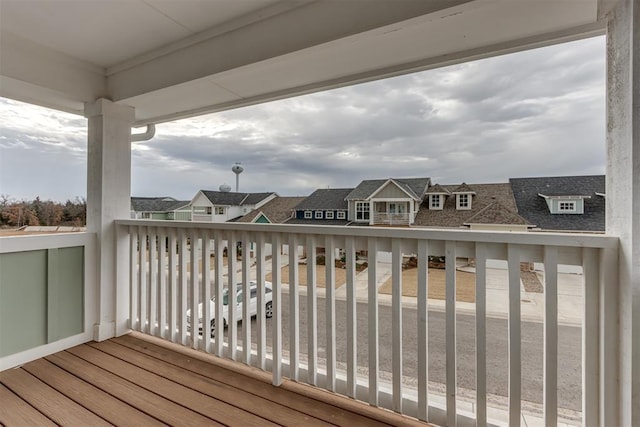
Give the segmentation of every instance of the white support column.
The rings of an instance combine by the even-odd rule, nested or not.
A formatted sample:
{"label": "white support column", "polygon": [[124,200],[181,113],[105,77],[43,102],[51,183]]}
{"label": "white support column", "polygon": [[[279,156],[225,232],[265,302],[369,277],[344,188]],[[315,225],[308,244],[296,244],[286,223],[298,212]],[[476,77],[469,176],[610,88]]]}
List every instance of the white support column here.
{"label": "white support column", "polygon": [[619,419],[604,419],[609,425],[640,426],[640,0],[618,0],[607,16],[607,119],[606,228],[607,232],[620,238],[618,261],[618,296],[619,344],[617,357],[618,363],[618,388],[617,411]]}
{"label": "white support column", "polygon": [[97,232],[96,275],[98,323],[94,326],[94,340],[99,341],[107,339],[122,333],[127,330],[128,304],[128,276],[128,272],[116,267],[127,265],[127,235],[117,234],[114,220],[129,217],[130,207],[131,163],[131,126],[134,120],[134,108],[117,105],[106,99],[100,99],[93,103],[85,105],[85,115],[88,119],[87,223],[88,232]]}

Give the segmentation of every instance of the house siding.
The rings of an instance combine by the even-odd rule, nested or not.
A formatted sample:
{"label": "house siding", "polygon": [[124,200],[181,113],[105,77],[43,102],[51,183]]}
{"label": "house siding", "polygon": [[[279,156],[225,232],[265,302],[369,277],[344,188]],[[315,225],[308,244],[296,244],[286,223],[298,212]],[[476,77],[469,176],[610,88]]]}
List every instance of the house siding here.
{"label": "house siding", "polygon": [[385,185],[386,186],[373,196],[373,200],[380,199],[406,199],[410,197],[403,191],[399,188],[393,183],[390,182]]}

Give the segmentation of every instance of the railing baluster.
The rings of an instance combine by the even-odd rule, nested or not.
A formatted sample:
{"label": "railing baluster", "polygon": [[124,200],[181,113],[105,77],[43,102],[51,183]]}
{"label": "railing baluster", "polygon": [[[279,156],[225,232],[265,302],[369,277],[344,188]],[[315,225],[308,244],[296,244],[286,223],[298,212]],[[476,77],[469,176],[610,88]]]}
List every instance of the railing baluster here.
{"label": "railing baluster", "polygon": [[223,335],[224,331],[223,312],[223,294],[224,286],[223,281],[224,267],[223,263],[224,241],[224,237],[222,231],[216,230],[215,235],[215,282],[214,286],[215,302],[214,316],[215,320],[215,354],[220,357],[223,357],[224,345],[224,339]]}
{"label": "railing baluster", "polygon": [[486,272],[486,245],[483,243],[477,243],[475,248],[476,268],[476,364],[476,426],[481,427],[486,426],[487,422],[486,373]]}
{"label": "railing baluster", "polygon": [[333,236],[327,235],[325,238],[325,279],[326,301],[326,349],[327,377],[326,388],[331,391],[335,391],[336,383],[336,336],[335,313],[335,242]]}
{"label": "railing baluster", "polygon": [[403,364],[402,358],[403,354],[402,343],[402,259],[401,240],[393,238],[392,243],[392,348],[392,382],[393,398],[392,409],[397,412],[402,413],[403,388],[402,386],[403,378]]}
{"label": "railing baluster", "polygon": [[202,330],[203,350],[208,353],[212,352],[211,331],[211,255],[211,237],[209,231],[203,229],[202,240],[202,277],[201,296],[203,316]]}
{"label": "railing baluster", "polygon": [[508,336],[509,334],[508,351],[509,355],[508,359],[509,369],[508,385],[509,403],[509,425],[513,427],[519,427],[521,422],[521,305],[520,298],[521,294],[520,289],[520,251],[518,247],[509,243],[508,248],[509,305],[508,322]]}
{"label": "railing baluster", "polygon": [[228,236],[227,247],[228,275],[228,279],[227,283],[228,289],[228,345],[230,353],[229,357],[233,360],[237,360],[237,323],[238,319],[237,306],[237,281],[236,277],[237,263],[236,232],[230,232]]}
{"label": "railing baluster", "polygon": [[257,308],[257,365],[261,370],[266,370],[266,340],[265,291],[265,276],[266,272],[265,267],[265,255],[266,246],[264,233],[258,233],[256,240],[256,280],[258,289],[257,300],[258,307]]}
{"label": "railing baluster", "polygon": [[242,234],[242,272],[243,294],[243,319],[242,323],[243,333],[243,360],[245,364],[250,364],[251,360],[251,325],[250,302],[251,298],[250,281],[250,262],[251,258],[250,253],[250,243],[247,232]]}
{"label": "railing baluster", "polygon": [[272,340],[272,381],[275,386],[282,385],[282,309],[281,274],[282,256],[281,235],[276,233],[272,239],[272,280],[273,314],[272,323],[273,327],[272,331],[273,335]]}
{"label": "railing baluster", "polygon": [[601,317],[599,290],[600,271],[598,253],[597,249],[585,248],[583,252],[583,266],[584,290],[582,337],[582,426],[597,425],[600,421],[600,407],[599,394],[600,388],[599,377],[601,360],[600,359],[600,329]]}
{"label": "railing baluster", "polygon": [[176,265],[177,261],[177,238],[175,229],[171,228],[169,232],[169,248],[168,252],[169,260],[168,280],[169,296],[169,330],[168,339],[173,342],[177,341],[176,332],[178,321],[177,315],[178,309],[178,284],[176,275],[177,271]]}
{"label": "railing baluster", "polygon": [[166,242],[167,236],[163,229],[162,231],[158,233],[159,244],[158,257],[158,266],[159,288],[160,295],[159,304],[158,329],[158,336],[164,338],[166,337],[167,315],[167,273],[166,268],[167,244]]}
{"label": "railing baluster", "polygon": [[290,353],[289,364],[290,369],[289,376],[293,381],[298,381],[299,377],[299,284],[298,251],[298,242],[297,235],[291,234],[288,241],[289,249],[289,341],[289,349]]}
{"label": "railing baluster", "polygon": [[419,240],[418,245],[417,298],[417,316],[418,320],[417,331],[418,335],[417,339],[418,363],[418,418],[428,422],[428,380],[429,376],[428,367],[428,269],[428,240]]}
{"label": "railing baluster", "polygon": [[134,330],[141,330],[141,326],[139,308],[139,268],[139,257],[141,245],[139,237],[139,227],[131,226],[129,228],[130,236],[130,282],[130,328]]}
{"label": "railing baluster", "polygon": [[139,272],[139,288],[140,294],[139,298],[140,306],[140,331],[148,333],[149,329],[148,318],[148,303],[149,305],[148,296],[147,253],[147,248],[148,236],[146,227],[142,227],[140,231],[140,259],[139,263],[140,267]]}
{"label": "railing baluster", "polygon": [[[180,243],[179,252],[179,306],[179,342],[183,345],[187,345],[187,324],[186,320],[187,304],[187,265],[188,261],[187,244],[188,245],[186,231],[182,229],[179,232],[179,239]],[[191,325],[192,329],[197,326],[197,315],[192,314]]]}
{"label": "railing baluster", "polygon": [[457,410],[456,406],[457,386],[457,380],[456,376],[457,366],[456,339],[456,242],[447,240],[445,244],[445,284],[446,288],[445,293],[445,317],[446,321],[445,330],[446,352],[446,392],[447,396],[446,401],[447,423],[448,427],[457,425]]}
{"label": "railing baluster", "polygon": [[199,240],[196,228],[192,229],[190,236],[190,261],[191,269],[190,273],[189,290],[191,297],[189,301],[189,308],[191,311],[192,322],[191,323],[191,342],[194,349],[199,349],[199,338],[198,327],[199,315],[198,311],[199,297],[199,288],[198,284],[199,268],[198,244]]}
{"label": "railing baluster", "polygon": [[355,242],[353,237],[347,237],[345,244],[346,248],[347,310],[347,395],[355,399],[357,388],[357,328],[356,297],[355,293],[356,285],[355,275],[356,269]]}
{"label": "railing baluster", "polygon": [[377,240],[372,237],[369,238],[367,247],[368,253],[367,261],[368,265],[368,340],[369,368],[369,403],[375,406],[379,406],[379,387],[378,383],[379,373],[379,338],[378,295],[377,272]]}
{"label": "railing baluster", "polygon": [[546,425],[557,425],[557,412],[558,400],[557,385],[558,363],[558,261],[558,252],[556,247],[549,246],[545,246],[544,251],[544,295],[545,299],[544,310],[544,338],[543,363],[544,377],[543,382],[544,392],[543,401],[544,419]]}
{"label": "railing baluster", "polygon": [[149,243],[149,327],[148,332],[152,335],[157,335],[158,301],[158,268],[157,259],[158,255],[157,250],[157,234],[155,228],[150,228],[148,233]]}
{"label": "railing baluster", "polygon": [[317,297],[316,274],[316,239],[314,235],[308,235],[306,252],[307,256],[307,300],[308,348],[308,383],[312,385],[317,385]]}

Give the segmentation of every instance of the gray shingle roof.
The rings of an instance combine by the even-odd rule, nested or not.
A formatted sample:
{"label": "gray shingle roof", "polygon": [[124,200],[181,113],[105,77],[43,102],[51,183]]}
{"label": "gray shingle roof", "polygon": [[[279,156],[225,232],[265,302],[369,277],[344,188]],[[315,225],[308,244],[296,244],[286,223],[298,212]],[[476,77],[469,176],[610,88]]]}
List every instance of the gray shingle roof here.
{"label": "gray shingle roof", "polygon": [[505,224],[503,225],[513,224],[530,225],[530,223],[524,218],[512,210],[508,209],[497,201],[493,201],[484,207],[480,209],[477,213],[466,220],[465,224]]}
{"label": "gray shingle roof", "polygon": [[[425,177],[423,178],[390,178],[399,186],[416,199],[421,199],[430,183],[430,178]],[[366,200],[390,179],[379,179],[375,180],[363,180],[352,192],[347,195],[346,200]]]}
{"label": "gray shingle roof", "polygon": [[271,223],[282,223],[290,218],[294,207],[305,199],[304,197],[276,197],[259,208],[253,210],[247,214],[236,220],[236,222],[249,223],[253,221],[260,213],[264,214]]}
{"label": "gray shingle roof", "polygon": [[444,188],[439,184],[435,184],[435,185],[429,187],[425,194],[450,194],[450,191]]}
{"label": "gray shingle roof", "polygon": [[[452,228],[463,227],[472,218],[488,206],[492,204],[497,203],[496,207],[500,207],[507,212],[516,213],[516,207],[512,192],[511,187],[508,183],[500,183],[496,184],[476,184],[468,185],[468,188],[476,194],[472,196],[471,210],[460,210],[456,209],[456,195],[447,195],[442,210],[429,210],[428,201],[422,203],[414,221],[414,225],[418,226],[441,227],[447,227]],[[493,215],[496,221],[500,220],[499,224],[521,224],[520,220],[512,218],[515,222],[503,222],[509,219],[510,215],[506,214],[501,215],[494,212]],[[442,185],[442,189],[452,192],[461,186],[458,185]],[[481,218],[477,216],[477,221]]]}
{"label": "gray shingle roof", "polygon": [[[583,176],[546,177],[528,178],[512,178],[510,181],[517,206],[518,213],[539,228],[547,230],[588,231],[605,231],[605,198],[594,193],[605,193],[605,175],[599,175]],[[591,197],[584,200],[584,214],[551,214],[545,201],[539,194],[552,195],[563,195],[567,196],[586,195]]]}
{"label": "gray shingle roof", "polygon": [[343,188],[341,189],[319,189],[315,191],[296,206],[295,207],[296,210],[314,210],[318,209],[327,210],[348,210],[348,203],[345,199],[345,197],[354,190],[350,188]]}
{"label": "gray shingle roof", "polygon": [[179,201],[170,197],[131,197],[131,210],[138,212],[165,212],[172,211],[187,205],[191,202],[187,201]]}
{"label": "gray shingle roof", "polygon": [[274,194],[273,192],[265,193],[252,193],[230,192],[213,191],[205,190],[200,190],[214,205],[231,206],[235,206],[254,205]]}

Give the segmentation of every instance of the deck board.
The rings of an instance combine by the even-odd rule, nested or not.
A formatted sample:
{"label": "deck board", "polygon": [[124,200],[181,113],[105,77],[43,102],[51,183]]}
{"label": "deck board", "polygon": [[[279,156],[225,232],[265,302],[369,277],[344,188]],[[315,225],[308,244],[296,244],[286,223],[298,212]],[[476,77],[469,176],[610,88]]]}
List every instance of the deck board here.
{"label": "deck board", "polygon": [[150,369],[155,373],[167,379],[195,390],[200,393],[213,397],[247,412],[263,417],[272,422],[286,426],[300,426],[301,419],[305,426],[326,426],[331,424],[312,417],[270,400],[261,396],[257,396],[206,376],[198,374],[186,369],[152,357],[111,341],[97,343],[90,343],[91,346],[120,359],[142,368]]}
{"label": "deck board", "polygon": [[14,369],[2,373],[2,381],[4,385],[32,406],[57,424],[62,425],[75,425],[110,426],[110,424],[87,409],[53,389],[23,369]]}
{"label": "deck board", "polygon": [[198,360],[183,354],[172,351],[164,347],[144,341],[139,340],[131,336],[124,336],[112,340],[118,343],[134,348],[139,352],[158,357],[197,373],[244,390],[249,393],[261,396],[304,413],[335,425],[344,426],[362,425],[364,419],[367,425],[376,426],[389,425],[374,419],[366,419],[361,415],[343,409],[293,392],[282,388],[274,388],[272,385],[259,380],[238,375],[233,372],[222,369],[211,369],[211,365],[205,361]]}
{"label": "deck board", "polygon": [[0,383],[0,402],[3,402],[0,406],[0,425],[13,426],[11,425],[22,426],[57,426],[50,419],[46,417],[40,412],[4,386]]}
{"label": "deck board", "polygon": [[246,426],[254,425],[317,426],[329,425],[350,426],[381,426],[385,425],[426,426],[416,420],[369,406],[360,402],[287,380],[280,388],[271,385],[269,375],[259,370],[139,334],[132,334],[103,342],[83,344],[29,363],[22,367],[0,372],[0,425],[8,427],[30,425],[38,426],[61,425],[162,425],[201,426],[215,425]]}
{"label": "deck board", "polygon": [[58,391],[86,408],[91,408],[99,416],[114,425],[134,425],[157,426],[164,424],[152,417],[73,375],[44,359],[39,359],[24,365],[23,369]]}
{"label": "deck board", "polygon": [[213,424],[210,420],[154,393],[150,392],[127,380],[105,371],[67,352],[63,352],[47,357],[48,360],[66,370],[72,372],[77,376],[93,384],[104,391],[131,405],[169,425],[190,425],[197,426],[199,423],[203,425]]}

